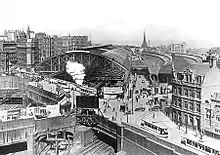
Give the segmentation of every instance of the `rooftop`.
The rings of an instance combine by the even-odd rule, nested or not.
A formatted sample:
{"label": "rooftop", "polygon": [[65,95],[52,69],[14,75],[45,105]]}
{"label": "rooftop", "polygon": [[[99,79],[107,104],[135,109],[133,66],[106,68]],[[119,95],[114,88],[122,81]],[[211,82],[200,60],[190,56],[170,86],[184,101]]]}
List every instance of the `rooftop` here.
{"label": "rooftop", "polygon": [[199,75],[197,74],[202,75],[204,75],[210,70],[209,63],[200,63],[198,64],[190,64],[186,67],[182,69],[182,71],[188,68],[192,70],[194,73],[194,74]]}

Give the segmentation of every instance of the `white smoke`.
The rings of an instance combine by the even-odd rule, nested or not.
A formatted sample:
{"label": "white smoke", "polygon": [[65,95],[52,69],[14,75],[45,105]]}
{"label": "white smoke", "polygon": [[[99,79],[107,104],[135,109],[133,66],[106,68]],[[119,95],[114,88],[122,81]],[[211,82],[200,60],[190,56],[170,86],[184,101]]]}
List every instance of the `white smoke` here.
{"label": "white smoke", "polygon": [[84,65],[76,62],[74,62],[68,61],[66,65],[66,72],[70,74],[76,82],[78,84],[82,85],[84,77],[85,77],[85,75],[84,71],[85,67],[83,66]]}

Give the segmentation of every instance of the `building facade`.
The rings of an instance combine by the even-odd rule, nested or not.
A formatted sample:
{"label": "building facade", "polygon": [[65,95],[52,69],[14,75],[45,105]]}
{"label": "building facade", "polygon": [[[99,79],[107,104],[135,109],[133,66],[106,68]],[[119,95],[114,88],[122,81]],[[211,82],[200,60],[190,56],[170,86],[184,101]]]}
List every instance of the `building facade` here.
{"label": "building facade", "polygon": [[74,49],[78,49],[82,47],[92,46],[90,45],[92,45],[91,41],[88,40],[88,36],[74,36],[70,37],[72,38],[73,47]]}
{"label": "building facade", "polygon": [[62,36],[60,37],[62,46],[62,51],[63,53],[67,51],[72,51],[73,49],[73,44],[71,36]]}
{"label": "building facade", "polygon": [[19,35],[19,39],[18,37],[17,42],[16,49],[17,47],[17,53],[18,65],[21,67],[27,68],[31,68],[34,65],[38,63],[39,63],[39,55],[38,42],[33,35],[32,37],[30,33],[30,32],[27,31],[27,33],[23,32],[22,31]]}
{"label": "building facade", "polygon": [[173,91],[171,109],[172,107],[172,120],[176,123],[181,126],[185,126],[187,130],[187,128],[191,128],[199,130],[201,129],[201,86],[203,78],[203,76],[199,74],[195,75],[195,73],[190,69],[188,68],[183,70],[183,72],[178,73],[176,79],[172,80],[172,87]]}
{"label": "building facade", "polygon": [[211,95],[210,101],[206,101],[206,102],[202,104],[203,118],[203,124],[202,124],[204,131],[212,137],[214,137],[220,139],[220,92],[215,92],[215,93]]}
{"label": "building facade", "polygon": [[203,119],[202,127],[206,134],[207,134],[213,137],[220,139],[220,135],[219,116],[219,104],[220,82],[218,78],[220,75],[220,70],[217,66],[217,60],[215,56],[213,59],[212,57],[212,64],[209,66],[213,66],[212,67],[206,75],[202,85],[203,89],[201,96],[202,104],[202,121]]}
{"label": "building facade", "polygon": [[185,45],[186,45],[184,41],[183,43],[171,43],[169,46],[169,51],[173,53],[185,53],[186,52]]}
{"label": "building facade", "polygon": [[36,39],[38,43],[39,53],[39,60],[42,61],[43,61],[49,57],[60,54],[61,52],[62,54],[61,47],[62,49],[61,40],[59,37],[55,36],[50,36],[44,33],[37,33],[36,35]]}
{"label": "building facade", "polygon": [[220,118],[219,119],[220,114],[218,110],[220,102],[218,101],[220,100],[219,95],[215,92],[220,92],[220,83],[217,77],[220,77],[220,70],[216,64],[216,58],[214,57],[212,61],[210,61],[214,64],[205,63],[197,64],[192,64],[186,67],[181,71],[176,74],[173,78],[172,83],[172,87],[173,91],[171,108],[172,110],[172,120],[176,123],[181,126],[185,126],[187,132],[187,128],[191,128],[195,130],[203,131],[207,134],[213,136],[211,137],[216,137],[220,138],[219,124]]}
{"label": "building facade", "polygon": [[0,42],[0,72],[7,72],[9,71],[10,65],[14,65],[17,64],[17,57],[16,46],[16,42],[14,41],[4,41],[4,40]]}

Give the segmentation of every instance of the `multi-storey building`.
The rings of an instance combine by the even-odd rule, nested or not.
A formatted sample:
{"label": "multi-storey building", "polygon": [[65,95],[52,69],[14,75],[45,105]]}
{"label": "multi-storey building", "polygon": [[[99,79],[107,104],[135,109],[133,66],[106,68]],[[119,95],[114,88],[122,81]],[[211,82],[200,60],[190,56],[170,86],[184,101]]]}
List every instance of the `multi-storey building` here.
{"label": "multi-storey building", "polygon": [[88,36],[72,36],[71,39],[72,37],[73,48],[76,49],[83,47],[89,46],[92,45],[91,41],[88,40]]}
{"label": "multi-storey building", "polygon": [[61,50],[62,46],[61,43],[61,39],[59,37],[55,36],[50,36],[44,33],[37,33],[36,36],[37,42],[38,40],[39,54],[39,60],[42,61],[49,57],[53,56],[54,55],[60,54],[62,52]]}
{"label": "multi-storey building", "polygon": [[62,51],[64,54],[64,52],[73,50],[73,44],[71,36],[61,36],[60,39],[61,39],[62,47]]}
{"label": "multi-storey building", "polygon": [[220,92],[215,92],[212,96],[211,94],[211,99],[202,104],[202,109],[203,113],[202,117],[203,119],[202,127],[203,125],[204,132],[205,130],[207,135],[208,134],[212,137],[214,137],[220,139]]}
{"label": "multi-storey building", "polygon": [[185,45],[185,42],[181,43],[171,43],[169,46],[169,51],[173,53],[185,53],[186,52],[185,47],[186,43]]}
{"label": "multi-storey building", "polygon": [[[206,121],[209,119],[211,99],[211,95],[215,93],[216,91],[220,92],[220,83],[217,77],[220,77],[220,69],[216,65],[216,61],[214,57],[213,59],[212,64],[207,63],[195,64],[191,64],[186,67],[181,71],[176,74],[178,75],[174,77],[172,81],[172,86],[173,92],[171,108],[172,108],[172,120],[179,125],[189,128],[200,130],[207,130],[207,125],[210,120]],[[211,130],[213,131],[215,129],[210,129]]]}
{"label": "multi-storey building", "polygon": [[53,50],[55,51],[52,51],[52,55],[58,55],[62,53],[62,43],[61,38],[56,35],[53,35],[54,41],[53,48],[54,46]]}
{"label": "multi-storey building", "polygon": [[[174,77],[172,81],[172,87],[173,91],[171,109],[172,107],[172,120],[176,123],[181,126],[185,126],[187,128],[185,129],[190,128],[194,129],[201,130],[201,120],[202,122],[201,115],[201,93],[203,89],[202,87],[202,83],[205,77],[205,75],[210,69],[209,64],[207,63],[203,63],[199,64],[190,64],[177,73],[176,77],[174,72]],[[175,69],[173,65],[174,71]]]}
{"label": "multi-storey building", "polygon": [[161,45],[156,47],[156,51],[160,53],[166,53],[168,50],[168,46],[166,45]]}
{"label": "multi-storey building", "polygon": [[53,49],[52,45],[54,42],[53,43],[53,38],[48,35],[47,35],[44,33],[37,33],[36,36],[36,38],[38,42],[39,53],[39,57],[40,61],[42,61],[51,56],[52,56],[52,53]]}
{"label": "multi-storey building", "polygon": [[17,64],[16,46],[16,42],[14,41],[1,41],[0,44],[0,72],[8,72],[10,67],[10,65],[14,65]]}
{"label": "multi-storey building", "polygon": [[38,43],[37,41],[31,33],[31,32],[28,27],[27,35],[25,32],[21,32],[17,40],[17,51],[18,65],[21,67],[29,68],[38,63],[39,63],[39,56]]}
{"label": "multi-storey building", "polygon": [[201,96],[202,104],[202,119],[203,121],[201,125],[206,134],[208,134],[212,136],[212,137],[216,137],[220,139],[220,128],[219,108],[220,102],[219,98],[220,88],[220,82],[218,78],[219,76],[220,78],[220,70],[217,66],[217,61],[215,57],[214,56],[214,60],[212,57],[212,68],[207,73],[202,85],[203,89]]}
{"label": "multi-storey building", "polygon": [[5,36],[8,38],[5,40],[10,41],[16,41],[16,40],[21,32],[20,30],[5,30],[4,32],[4,36]]}

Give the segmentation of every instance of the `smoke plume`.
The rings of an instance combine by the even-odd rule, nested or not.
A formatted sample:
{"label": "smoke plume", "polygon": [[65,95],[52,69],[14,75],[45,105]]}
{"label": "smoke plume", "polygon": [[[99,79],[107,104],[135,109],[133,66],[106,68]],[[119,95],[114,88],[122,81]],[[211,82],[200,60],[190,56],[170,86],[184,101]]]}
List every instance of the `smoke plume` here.
{"label": "smoke plume", "polygon": [[83,66],[84,65],[76,62],[72,62],[68,61],[66,65],[66,72],[70,74],[73,78],[73,80],[75,80],[77,84],[78,84],[82,85],[84,77],[85,77],[85,75],[84,71],[85,67]]}

